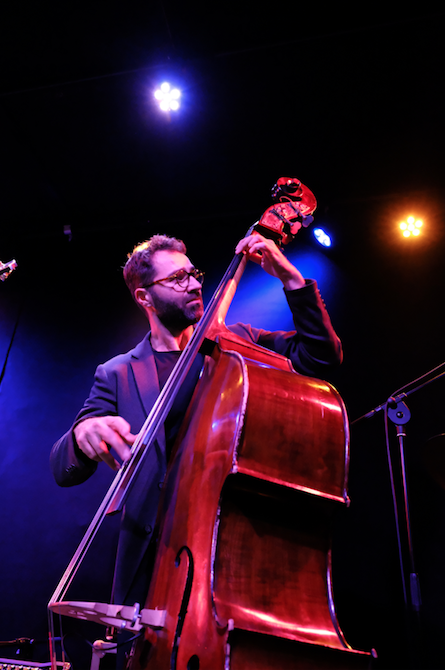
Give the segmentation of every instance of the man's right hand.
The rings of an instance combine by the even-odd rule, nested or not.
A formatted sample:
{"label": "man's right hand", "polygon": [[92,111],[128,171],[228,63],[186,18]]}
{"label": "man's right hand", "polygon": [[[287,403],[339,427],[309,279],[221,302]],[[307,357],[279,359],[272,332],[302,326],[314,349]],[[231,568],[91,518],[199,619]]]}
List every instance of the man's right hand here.
{"label": "man's right hand", "polygon": [[120,466],[119,462],[110,454],[110,449],[114,450],[120,459],[124,462],[129,459],[131,455],[131,451],[129,447],[137,437],[130,432],[130,426],[126,420],[118,416],[105,416],[85,419],[74,428],[74,435],[78,446],[87,457],[97,462],[104,461],[108,466],[114,470],[118,470]]}

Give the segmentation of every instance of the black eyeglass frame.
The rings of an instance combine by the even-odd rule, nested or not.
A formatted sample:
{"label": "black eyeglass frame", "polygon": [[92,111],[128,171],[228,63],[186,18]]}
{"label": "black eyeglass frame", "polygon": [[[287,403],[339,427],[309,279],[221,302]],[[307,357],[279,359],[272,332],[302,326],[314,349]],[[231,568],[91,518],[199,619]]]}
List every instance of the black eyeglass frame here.
{"label": "black eyeglass frame", "polygon": [[[165,281],[175,281],[181,288],[185,288],[188,284],[191,276],[193,276],[202,286],[204,279],[204,272],[199,271],[199,270],[195,268],[189,272],[184,269],[181,269],[176,273],[167,277],[160,279],[143,286],[142,288],[147,288]],[[182,284],[180,283],[185,281],[187,276],[187,283]],[[182,279],[178,279],[178,275],[182,275]]]}

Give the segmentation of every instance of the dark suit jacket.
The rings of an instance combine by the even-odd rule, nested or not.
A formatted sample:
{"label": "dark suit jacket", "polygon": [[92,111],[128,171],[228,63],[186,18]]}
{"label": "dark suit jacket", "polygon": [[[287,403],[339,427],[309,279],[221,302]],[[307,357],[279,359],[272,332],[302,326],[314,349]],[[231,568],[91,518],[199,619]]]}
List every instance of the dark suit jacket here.
{"label": "dark suit jacket", "polygon": [[[75,442],[73,428],[84,419],[96,416],[119,415],[128,420],[133,433],[138,433],[159,393],[159,385],[154,357],[148,334],[132,351],[115,357],[97,368],[94,383],[89,396],[71,428],[53,447],[50,458],[51,467],[57,483],[61,486],[70,486],[82,483],[96,471],[97,463],[89,459],[80,451]],[[288,332],[281,331],[271,332],[258,329],[242,324],[231,325],[230,330],[248,340],[288,357],[297,371],[303,374],[323,378],[331,367],[340,364],[342,356],[341,344],[332,326],[315,282],[309,280],[304,288],[285,293],[293,315],[296,331]],[[159,434],[143,465],[137,480],[130,491],[122,516],[113,590],[115,603],[124,603],[128,597],[134,578],[149,544],[154,528],[160,492],[167,468],[165,437],[163,429]]]}

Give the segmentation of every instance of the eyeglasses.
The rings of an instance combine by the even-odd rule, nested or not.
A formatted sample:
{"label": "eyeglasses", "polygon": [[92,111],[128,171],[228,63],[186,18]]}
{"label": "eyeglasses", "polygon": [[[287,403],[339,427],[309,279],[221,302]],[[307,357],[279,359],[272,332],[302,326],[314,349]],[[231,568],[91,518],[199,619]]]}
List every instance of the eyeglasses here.
{"label": "eyeglasses", "polygon": [[142,288],[147,288],[162,282],[167,281],[174,282],[181,287],[184,288],[188,286],[191,275],[202,285],[204,280],[204,272],[199,271],[199,270],[195,268],[189,272],[184,269],[181,269],[176,273],[165,278],[160,279],[150,283]]}

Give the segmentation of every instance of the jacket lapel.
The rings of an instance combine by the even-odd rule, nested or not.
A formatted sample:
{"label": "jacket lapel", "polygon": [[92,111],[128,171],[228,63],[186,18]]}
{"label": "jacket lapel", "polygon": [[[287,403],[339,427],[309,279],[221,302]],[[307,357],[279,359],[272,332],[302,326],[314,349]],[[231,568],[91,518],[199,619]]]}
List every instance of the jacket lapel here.
{"label": "jacket lapel", "polygon": [[[143,408],[146,416],[149,414],[160,393],[159,383],[156,365],[154,356],[149,339],[150,333],[145,337],[135,348],[131,353],[131,359],[130,363],[134,376],[136,388]],[[156,439],[164,455],[166,450],[165,436],[165,432],[162,426],[156,435]]]}
{"label": "jacket lapel", "polygon": [[[125,505],[119,541],[117,561],[120,567],[115,569],[114,598],[123,603],[127,602],[133,582],[153,534],[143,535],[148,522],[152,528],[155,523],[160,486],[165,475],[166,459],[165,430],[161,427],[151,448],[152,457],[144,462]],[[130,353],[130,363],[136,388],[145,416],[149,414],[159,394],[159,382],[155,360],[148,334]],[[124,563],[125,571],[121,570]]]}
{"label": "jacket lapel", "polygon": [[156,365],[149,338],[150,332],[146,337],[139,343],[131,353],[131,360],[130,364],[132,368],[136,385],[142,405],[145,411],[146,415],[148,415],[160,392]]}

